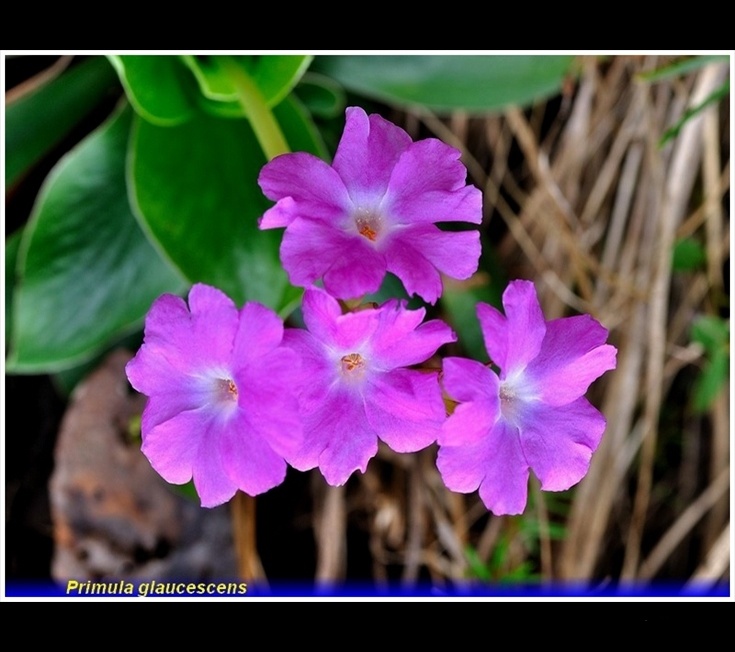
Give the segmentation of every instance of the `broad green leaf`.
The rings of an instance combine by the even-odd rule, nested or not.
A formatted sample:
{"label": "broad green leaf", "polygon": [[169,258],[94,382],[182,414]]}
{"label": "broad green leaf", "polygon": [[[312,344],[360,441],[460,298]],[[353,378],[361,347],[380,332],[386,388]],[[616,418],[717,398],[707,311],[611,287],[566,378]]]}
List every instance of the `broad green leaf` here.
{"label": "broad green leaf", "polygon": [[20,282],[15,295],[11,349],[7,364],[10,371],[26,373],[61,370],[77,365],[92,357],[114,339],[139,327],[151,303],[159,294],[183,290],[183,283],[161,259],[146,239],[130,209],[125,182],[125,159],[132,111],[125,109],[115,115],[62,159],[49,176],[40,194],[21,243],[18,264]]}
{"label": "broad green leaf", "polygon": [[193,117],[196,108],[197,96],[196,84],[189,72],[177,56],[161,55],[110,55],[109,59],[117,71],[129,100],[138,114],[148,121],[160,126],[170,126],[180,124]]}
{"label": "broad green leaf", "polygon": [[573,57],[550,55],[441,55],[419,56],[415,55],[373,56],[340,55],[316,57],[311,70],[334,78],[350,90],[381,101],[403,107],[421,105],[440,112],[462,109],[472,112],[483,112],[500,109],[509,105],[524,105],[551,95],[558,91],[565,76],[569,72]]}
{"label": "broad green leaf", "polygon": [[69,397],[78,384],[84,380],[88,375],[98,368],[113,351],[120,348],[130,351],[137,351],[142,343],[143,335],[139,329],[119,339],[115,338],[91,357],[78,365],[66,368],[56,372],[52,375],[52,381],[59,395]]}
{"label": "broad green leaf", "polygon": [[[247,300],[256,300],[275,309],[285,310],[298,295],[290,285],[279,261],[280,231],[259,231],[258,219],[270,205],[257,184],[258,173],[266,161],[248,121],[218,118],[200,111],[191,121],[175,127],[163,128],[138,119],[133,130],[129,163],[129,177],[140,221],[153,239],[188,280],[205,282],[220,288],[239,304]],[[293,111],[281,126],[290,143],[297,142],[309,126],[298,121],[299,111]]]}
{"label": "broad green leaf", "polygon": [[23,231],[19,229],[5,240],[5,322],[4,326],[6,347],[10,341],[12,317],[11,308],[16,280],[16,271],[19,246]]}
{"label": "broad green leaf", "polygon": [[206,110],[223,117],[242,117],[247,115],[247,108],[241,104],[241,98],[237,82],[227,64],[234,63],[254,82],[268,106],[273,107],[282,101],[294,87],[310,64],[312,56],[290,55],[223,56],[219,55],[207,56],[198,56],[184,55],[181,59],[190,69],[197,81],[202,95],[201,102]]}
{"label": "broad green leaf", "polygon": [[321,118],[333,118],[343,114],[346,106],[346,97],[343,88],[331,78],[316,73],[306,72],[295,89],[296,94],[311,114]]}
{"label": "broad green leaf", "polygon": [[309,113],[305,108],[292,94],[273,109],[273,114],[284,132],[288,135],[288,143],[292,151],[303,151],[312,153],[325,160],[329,159],[329,154],[319,131],[313,122]]}
{"label": "broad green leaf", "polygon": [[687,238],[678,241],[674,246],[672,260],[672,268],[677,271],[689,271],[703,268],[706,262],[706,256],[704,248],[700,242],[692,238]]}
{"label": "broad green leaf", "polygon": [[32,92],[8,103],[5,110],[5,176],[6,186],[11,186],[33,165],[38,161],[69,132],[72,127],[83,119],[115,84],[115,75],[105,57],[90,57]]}
{"label": "broad green leaf", "polygon": [[249,57],[243,62],[251,76],[260,89],[269,106],[274,106],[284,99],[289,93],[309,66],[313,58],[312,56],[275,55],[263,55],[265,56]]}

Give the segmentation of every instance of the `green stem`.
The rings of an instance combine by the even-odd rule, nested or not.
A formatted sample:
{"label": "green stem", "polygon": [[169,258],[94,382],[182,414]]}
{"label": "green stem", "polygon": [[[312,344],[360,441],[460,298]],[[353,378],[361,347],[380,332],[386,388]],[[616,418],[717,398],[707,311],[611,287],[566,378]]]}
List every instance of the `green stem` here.
{"label": "green stem", "polygon": [[260,90],[247,73],[232,57],[226,56],[221,58],[222,64],[228,71],[238,91],[240,104],[244,109],[262,149],[269,161],[279,155],[290,152],[290,149],[280,128],[265,100]]}

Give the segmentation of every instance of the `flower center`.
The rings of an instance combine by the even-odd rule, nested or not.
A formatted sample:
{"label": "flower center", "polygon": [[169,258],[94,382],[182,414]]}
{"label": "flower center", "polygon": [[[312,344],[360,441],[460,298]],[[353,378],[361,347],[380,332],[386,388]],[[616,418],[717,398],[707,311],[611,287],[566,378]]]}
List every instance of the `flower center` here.
{"label": "flower center", "polygon": [[361,376],[365,369],[366,363],[360,354],[356,353],[351,353],[341,358],[341,367],[343,374],[354,378]]}
{"label": "flower center", "polygon": [[354,218],[358,233],[372,242],[375,242],[381,231],[381,216],[371,209],[359,208],[355,211]]}
{"label": "flower center", "polygon": [[500,407],[501,413],[505,420],[512,423],[516,423],[518,404],[518,397],[513,387],[505,382],[501,382],[499,389]]}
{"label": "flower center", "polygon": [[501,383],[499,392],[501,404],[509,405],[515,397],[514,391],[504,383]]}
{"label": "flower center", "polygon": [[218,400],[224,402],[237,402],[238,398],[238,390],[236,385],[233,380],[229,379],[219,378],[215,380],[215,393]]}

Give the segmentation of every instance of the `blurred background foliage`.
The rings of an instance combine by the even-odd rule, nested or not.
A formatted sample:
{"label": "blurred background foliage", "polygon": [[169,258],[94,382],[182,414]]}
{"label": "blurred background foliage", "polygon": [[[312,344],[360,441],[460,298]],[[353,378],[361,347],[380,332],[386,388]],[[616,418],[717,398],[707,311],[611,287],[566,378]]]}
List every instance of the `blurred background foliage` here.
{"label": "blurred background foliage", "polygon": [[[431,312],[447,320],[461,337],[450,352],[487,360],[474,309],[478,300],[497,304],[508,279],[522,277],[536,281],[548,318],[588,311],[607,326],[620,351],[618,370],[595,385],[593,396],[611,425],[581,488],[553,496],[536,491],[524,517],[488,517],[475,497],[452,495],[440,485],[428,450],[404,464],[383,450],[364,476],[349,481],[352,510],[345,509],[345,491],[322,503],[342,519],[320,517],[322,506],[313,508],[318,578],[349,577],[344,545],[324,563],[328,539],[340,541],[357,518],[369,534],[372,580],[387,580],[397,565],[404,580],[473,578],[479,581],[665,577],[719,579],[730,570],[719,551],[729,532],[727,488],[719,478],[729,470],[729,121],[728,56],[669,57],[473,56],[246,55],[172,56],[113,55],[68,57],[15,56],[6,60],[5,187],[6,194],[5,305],[6,373],[53,375],[57,387],[67,393],[112,347],[138,343],[143,319],[152,301],[162,292],[185,293],[190,284],[201,281],[221,288],[237,302],[259,300],[288,318],[299,304],[301,290],[290,285],[277,256],[282,233],[258,230],[257,221],[269,205],[256,183],[259,170],[278,149],[263,126],[274,123],[291,151],[306,151],[329,160],[341,134],[346,106],[357,104],[399,123],[415,138],[438,137],[462,150],[469,180],[484,191],[483,253],[478,274],[464,283],[445,281],[445,294]],[[375,300],[403,294],[400,282],[389,276]],[[320,522],[337,530],[319,535]],[[676,506],[658,496],[674,494]]]}

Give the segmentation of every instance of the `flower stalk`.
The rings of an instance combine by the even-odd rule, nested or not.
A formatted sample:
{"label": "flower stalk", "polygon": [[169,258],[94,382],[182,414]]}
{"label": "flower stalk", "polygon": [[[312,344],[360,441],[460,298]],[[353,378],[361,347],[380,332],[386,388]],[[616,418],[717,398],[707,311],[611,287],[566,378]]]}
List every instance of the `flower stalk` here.
{"label": "flower stalk", "polygon": [[226,56],[222,58],[222,65],[228,72],[238,92],[239,102],[244,109],[263,151],[269,161],[282,154],[289,153],[290,149],[279,125],[259,89],[252,79],[232,57]]}

